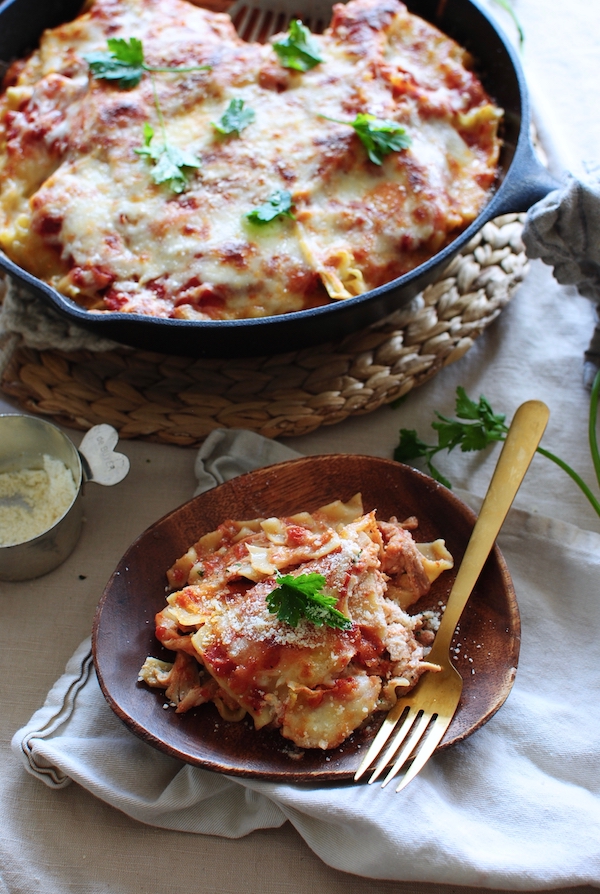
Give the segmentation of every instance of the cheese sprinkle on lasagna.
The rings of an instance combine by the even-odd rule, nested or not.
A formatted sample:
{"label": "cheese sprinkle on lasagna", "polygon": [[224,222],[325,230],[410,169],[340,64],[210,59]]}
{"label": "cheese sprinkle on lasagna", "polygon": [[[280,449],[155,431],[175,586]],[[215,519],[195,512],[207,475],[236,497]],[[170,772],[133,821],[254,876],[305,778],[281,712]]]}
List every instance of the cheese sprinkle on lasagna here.
{"label": "cheese sprinkle on lasagna", "polygon": [[[75,21],[45,32],[31,57],[10,66],[0,98],[0,246],[13,261],[92,313],[122,312],[184,319],[217,320],[252,318],[292,312],[355,296],[384,284],[413,269],[451,241],[479,214],[495,182],[500,142],[497,132],[502,114],[472,70],[467,52],[396,0],[356,0],[334,6],[332,22],[323,35],[311,35],[321,61],[305,72],[285,67],[274,48],[281,35],[265,45],[241,41],[228,16],[198,8],[182,0],[97,0]],[[107,50],[107,40],[141,40],[146,65],[153,68],[207,66],[201,71],[146,73],[131,90],[94,75],[86,58]],[[153,178],[151,161],[141,153],[150,126],[155,146],[167,144],[199,163],[185,169],[187,187],[178,193]],[[364,115],[403,127],[407,147],[386,153],[379,164],[371,160],[352,123]],[[282,195],[289,196],[289,212],[261,225],[250,213]],[[233,102],[250,114],[243,129],[224,134],[217,126]]]}
{"label": "cheese sprinkle on lasagna", "polygon": [[[334,749],[376,711],[390,709],[397,700],[396,690],[406,693],[426,670],[440,670],[425,659],[435,633],[424,614],[409,614],[405,609],[429,591],[432,582],[454,563],[442,540],[417,544],[410,533],[417,520],[379,522],[374,512],[364,514],[360,494],[347,503],[337,501],[311,513],[303,512],[290,517],[225,522],[215,531],[202,537],[167,573],[171,588],[166,607],[155,616],[157,641],[175,653],[172,662],[149,656],[140,670],[140,681],[166,692],[167,700],[179,714],[211,701],[225,720],[238,721],[249,715],[256,729],[274,728],[300,748]],[[300,581],[316,574],[323,580],[323,590],[347,623],[342,628],[300,617],[295,625],[273,613],[268,597],[278,588],[280,575]]]}

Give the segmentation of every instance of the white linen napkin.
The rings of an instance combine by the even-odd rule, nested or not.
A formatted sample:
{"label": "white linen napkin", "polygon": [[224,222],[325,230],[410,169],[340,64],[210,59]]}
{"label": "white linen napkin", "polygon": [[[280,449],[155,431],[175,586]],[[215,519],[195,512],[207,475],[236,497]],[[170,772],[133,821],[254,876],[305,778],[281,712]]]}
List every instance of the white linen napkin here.
{"label": "white linen napkin", "polygon": [[[116,718],[104,700],[93,671],[89,639],[82,643],[39,711],[13,736],[12,747],[28,771],[54,789],[75,781],[101,799],[142,822],[163,828],[238,838],[258,828],[278,827],[288,819],[316,854],[328,865],[343,871],[374,878],[527,890],[578,884],[600,884],[600,718],[596,709],[600,696],[600,662],[593,660],[600,641],[598,582],[600,574],[600,535],[551,519],[512,510],[501,535],[500,545],[512,574],[522,614],[522,650],[515,686],[504,707],[480,730],[464,742],[432,758],[417,778],[400,794],[364,784],[296,785],[226,777],[178,762],[139,740]],[[214,431],[199,451],[196,470],[201,491],[247,470],[299,455],[287,447],[247,431]],[[479,499],[461,491],[459,495],[477,508]]]}

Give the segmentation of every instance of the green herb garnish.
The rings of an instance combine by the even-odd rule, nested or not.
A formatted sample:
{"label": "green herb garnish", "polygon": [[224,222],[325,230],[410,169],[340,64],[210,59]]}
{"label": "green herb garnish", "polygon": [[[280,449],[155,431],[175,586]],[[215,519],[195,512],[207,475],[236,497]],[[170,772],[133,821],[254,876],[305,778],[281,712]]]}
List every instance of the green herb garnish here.
{"label": "green herb garnish", "polygon": [[123,39],[113,39],[107,41],[109,53],[100,51],[84,55],[86,61],[95,78],[114,81],[123,89],[131,89],[139,84],[144,73],[144,55],[141,41],[136,38],[131,38],[129,42]]}
{"label": "green herb garnish", "polygon": [[145,72],[162,72],[177,73],[206,70],[211,68],[207,65],[181,68],[177,67],[156,67],[148,66],[144,61],[144,54],[142,42],[134,37],[128,41],[122,38],[112,38],[107,40],[108,52],[97,51],[83,56],[95,78],[104,80],[113,81],[122,89],[130,90],[139,84]]}
{"label": "green herb garnish", "polygon": [[369,159],[376,164],[381,165],[384,157],[392,152],[400,151],[408,148],[411,144],[411,138],[403,126],[394,121],[386,119],[380,119],[368,113],[358,113],[353,121],[344,121],[323,115],[319,116],[336,123],[343,124],[353,127],[367,151]]}
{"label": "green herb garnish", "polygon": [[349,629],[352,625],[352,620],[335,608],[337,597],[325,595],[322,591],[326,577],[317,573],[295,575],[276,575],[277,588],[267,595],[266,600],[271,614],[277,614],[278,619],[293,627],[297,626],[302,617],[320,627],[324,625],[344,630]]}
{"label": "green herb garnish", "polygon": [[313,39],[310,31],[299,19],[295,19],[290,22],[288,33],[282,40],[274,43],[273,47],[279,58],[280,64],[284,67],[304,72],[311,69],[323,61],[317,45]]}
{"label": "green herb garnish", "polygon": [[[459,419],[449,419],[436,411],[437,421],[432,422],[432,428],[438,432],[438,444],[429,445],[422,441],[414,430],[401,429],[399,443],[394,452],[394,460],[409,464],[414,459],[423,458],[431,476],[446,486],[451,487],[450,483],[433,464],[432,457],[442,450],[452,451],[457,445],[464,452],[481,450],[496,441],[504,441],[508,430],[504,415],[494,413],[489,401],[482,395],[477,404],[467,396],[464,388],[457,387],[456,414]],[[600,369],[595,377],[590,400],[589,431],[590,450],[597,479],[600,486],[600,455],[596,433],[596,427],[600,389]],[[591,504],[596,513],[600,516],[600,501],[574,469],[559,457],[542,447],[538,447],[537,452],[553,462],[566,472],[580,489]]]}
{"label": "green herb garnish", "polygon": [[153,161],[152,178],[156,184],[166,183],[174,193],[180,193],[184,191],[188,183],[185,168],[198,168],[201,164],[200,160],[190,152],[181,149],[169,143],[163,132],[163,143],[153,143],[154,131],[149,123],[145,122],[143,129],[144,145],[134,150],[137,154],[148,158]]}
{"label": "green herb garnish", "polygon": [[196,168],[200,166],[200,160],[191,153],[170,144],[167,138],[164,120],[158,99],[153,73],[158,72],[178,73],[207,70],[211,67],[207,65],[191,67],[155,67],[147,65],[144,61],[143,45],[139,39],[133,37],[128,40],[121,38],[112,38],[107,40],[108,52],[95,52],[84,56],[94,77],[98,79],[113,81],[122,89],[127,90],[137,87],[145,73],[149,73],[152,83],[155,105],[163,138],[162,143],[153,143],[154,131],[148,121],[144,125],[142,146],[134,150],[139,155],[147,157],[154,162],[152,177],[156,184],[167,183],[173,192],[182,193],[188,184],[185,168]]}
{"label": "green herb garnish", "polygon": [[[505,423],[505,415],[495,414],[486,398],[481,396],[477,404],[470,399],[463,388],[459,386],[457,390],[456,409],[457,420],[452,420],[436,412],[439,421],[432,423],[432,427],[438,434],[438,444],[428,445],[422,441],[414,430],[400,429],[400,441],[394,452],[394,459],[400,462],[407,463],[416,458],[424,458],[426,465],[431,476],[450,488],[450,483],[432,463],[432,457],[442,450],[452,451],[459,444],[463,452],[485,449],[491,442],[504,440],[508,428]],[[464,422],[458,420],[468,420]]]}
{"label": "green herb garnish", "polygon": [[289,217],[293,219],[294,215],[291,210],[293,205],[291,194],[288,190],[276,190],[269,198],[267,202],[252,210],[246,213],[247,219],[256,224],[261,225],[268,223],[279,217]]}
{"label": "green herb garnish", "polygon": [[220,133],[224,135],[237,135],[255,119],[255,113],[253,109],[244,107],[244,100],[239,98],[234,98],[230,102],[228,107],[220,119],[219,123],[212,122],[213,127]]}

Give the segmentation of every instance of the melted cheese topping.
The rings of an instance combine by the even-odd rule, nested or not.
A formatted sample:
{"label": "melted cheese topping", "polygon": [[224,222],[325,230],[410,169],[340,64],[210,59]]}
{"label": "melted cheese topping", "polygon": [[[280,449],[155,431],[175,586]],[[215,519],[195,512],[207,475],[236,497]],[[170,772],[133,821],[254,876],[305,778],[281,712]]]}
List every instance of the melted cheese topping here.
{"label": "melted cheese topping", "polygon": [[[314,513],[238,522],[228,521],[196,543],[167,573],[170,585],[178,588],[167,597],[167,605],[156,617],[156,639],[177,654],[173,664],[149,656],[140,671],[140,680],[164,691],[178,713],[212,700],[225,720],[239,720],[249,713],[256,728],[273,727],[301,748],[334,748],[342,742],[375,711],[389,708],[395,703],[397,686],[405,693],[431,665],[425,656],[434,634],[424,628],[424,615],[410,615],[402,608],[426,593],[437,576],[453,564],[442,540],[431,544],[416,544],[408,530],[416,521],[379,523],[373,512],[364,515],[359,494],[349,504],[335,502]],[[352,621],[348,630],[316,625],[302,616],[295,627],[270,612],[267,597],[277,588],[276,571],[295,576],[318,572],[325,580],[323,592],[336,598],[336,608]]]}
{"label": "melted cheese topping", "polygon": [[[470,69],[466,51],[426,22],[408,13],[399,0],[356,0],[335,7],[331,25],[323,35],[313,35],[324,61],[304,74],[282,67],[272,45],[246,44],[237,35],[229,18],[178,0],[95,0],[90,10],[71,23],[44,33],[38,51],[10,69],[0,104],[0,246],[13,261],[95,313],[117,311],[190,319],[237,319],[285,313],[360,294],[408,272],[448,243],[477,216],[495,179],[499,145],[497,127],[501,114]],[[211,66],[208,71],[146,75],[132,91],[92,77],[83,55],[106,50],[107,38],[141,39],[147,64],[155,66]],[[143,144],[143,123],[151,122],[157,143],[162,140],[152,83],[171,144],[194,154],[201,162],[199,169],[187,169],[188,186],[180,195],[152,181],[152,163],[135,152]],[[408,149],[388,154],[381,165],[374,164],[350,124],[359,112],[401,123],[412,141]],[[294,215],[258,227],[245,216],[279,189],[291,192]],[[232,99],[241,99],[256,117],[238,136],[222,136],[214,129]]]}

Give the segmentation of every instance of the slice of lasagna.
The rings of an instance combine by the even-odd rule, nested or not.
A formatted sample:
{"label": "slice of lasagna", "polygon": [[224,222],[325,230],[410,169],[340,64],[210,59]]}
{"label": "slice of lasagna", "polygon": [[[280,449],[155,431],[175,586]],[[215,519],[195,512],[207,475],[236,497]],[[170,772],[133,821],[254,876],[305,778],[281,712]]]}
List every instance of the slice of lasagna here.
{"label": "slice of lasagna", "polygon": [[[359,494],[349,503],[336,502],[311,513],[304,512],[288,517],[226,522],[199,540],[168,572],[169,585],[174,589],[167,598],[168,605],[156,615],[156,638],[175,655],[173,663],[148,657],[140,671],[140,681],[166,691],[166,697],[178,713],[211,701],[224,719],[236,721],[249,714],[256,728],[273,727],[299,747],[329,749],[339,745],[374,712],[394,705],[398,688],[404,692],[415,684],[424,671],[437,669],[425,659],[434,634],[424,614],[409,615],[405,609],[428,591],[433,580],[453,563],[442,539],[428,544],[416,543],[410,533],[417,520],[379,522],[374,512],[364,514]],[[337,626],[330,626],[325,615],[298,612],[292,623],[273,610],[273,597],[284,579],[292,584],[314,579],[317,574],[322,584],[322,592],[333,607]]]}

